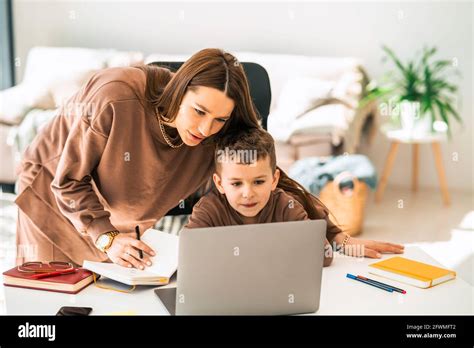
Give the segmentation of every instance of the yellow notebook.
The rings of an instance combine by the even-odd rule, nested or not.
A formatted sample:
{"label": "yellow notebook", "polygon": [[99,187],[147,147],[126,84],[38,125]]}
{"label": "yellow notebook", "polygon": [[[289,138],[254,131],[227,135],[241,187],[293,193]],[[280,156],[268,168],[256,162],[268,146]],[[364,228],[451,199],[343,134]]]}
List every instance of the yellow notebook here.
{"label": "yellow notebook", "polygon": [[433,286],[455,278],[456,276],[456,272],[416,261],[397,256],[378,262],[369,265],[369,273],[373,274],[422,288],[428,288]]}

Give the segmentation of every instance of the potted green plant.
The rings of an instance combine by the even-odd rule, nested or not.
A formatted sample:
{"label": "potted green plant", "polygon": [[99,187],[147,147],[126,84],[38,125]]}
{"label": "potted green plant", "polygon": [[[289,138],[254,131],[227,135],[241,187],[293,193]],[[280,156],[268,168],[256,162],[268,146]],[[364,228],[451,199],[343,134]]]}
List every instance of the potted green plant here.
{"label": "potted green plant", "polygon": [[449,60],[442,60],[430,61],[438,49],[434,48],[424,48],[420,58],[403,63],[390,48],[383,45],[383,49],[387,56],[384,61],[389,57],[396,67],[396,71],[391,71],[384,75],[382,79],[383,83],[379,86],[375,80],[370,81],[365,90],[361,105],[376,100],[381,103],[380,107],[383,114],[390,116],[393,121],[398,122],[403,129],[412,132],[421,133],[433,131],[433,125],[438,119],[444,122],[448,134],[451,138],[451,132],[452,118],[463,124],[454,104],[458,88],[447,80],[446,72],[450,70],[459,75],[458,69],[453,69],[453,62]]}

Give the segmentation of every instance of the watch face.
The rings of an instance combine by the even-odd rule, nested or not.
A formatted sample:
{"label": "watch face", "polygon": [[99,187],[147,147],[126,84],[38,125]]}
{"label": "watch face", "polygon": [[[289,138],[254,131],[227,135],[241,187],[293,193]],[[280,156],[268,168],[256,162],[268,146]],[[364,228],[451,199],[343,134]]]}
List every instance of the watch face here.
{"label": "watch face", "polygon": [[98,247],[103,249],[104,248],[108,245],[109,241],[109,236],[104,234],[105,235],[101,235],[97,241],[97,245]]}

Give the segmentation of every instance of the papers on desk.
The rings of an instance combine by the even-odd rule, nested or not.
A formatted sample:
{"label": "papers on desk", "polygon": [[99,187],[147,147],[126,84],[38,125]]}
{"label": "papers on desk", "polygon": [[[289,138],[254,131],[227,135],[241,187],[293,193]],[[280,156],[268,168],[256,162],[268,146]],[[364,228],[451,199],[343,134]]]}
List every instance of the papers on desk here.
{"label": "papers on desk", "polygon": [[105,263],[89,261],[84,261],[83,267],[93,272],[122,283],[130,285],[161,285],[168,284],[170,278],[176,272],[178,265],[178,254],[179,238],[178,236],[152,229],[148,229],[141,237],[141,240],[152,248],[155,252],[156,256],[150,258],[152,262],[152,266],[146,267],[144,271],[134,268],[128,268],[112,263]]}

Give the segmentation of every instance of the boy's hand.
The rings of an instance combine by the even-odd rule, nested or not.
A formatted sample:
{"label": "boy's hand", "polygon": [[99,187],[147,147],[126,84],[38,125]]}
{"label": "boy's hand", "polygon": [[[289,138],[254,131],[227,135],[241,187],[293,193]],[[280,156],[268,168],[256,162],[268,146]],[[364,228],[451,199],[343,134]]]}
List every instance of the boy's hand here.
{"label": "boy's hand", "polygon": [[347,242],[345,247],[344,254],[351,256],[357,257],[380,258],[382,253],[389,253],[402,254],[404,251],[404,247],[403,245],[385,242],[370,240],[359,239],[351,237]]}

